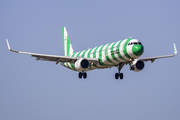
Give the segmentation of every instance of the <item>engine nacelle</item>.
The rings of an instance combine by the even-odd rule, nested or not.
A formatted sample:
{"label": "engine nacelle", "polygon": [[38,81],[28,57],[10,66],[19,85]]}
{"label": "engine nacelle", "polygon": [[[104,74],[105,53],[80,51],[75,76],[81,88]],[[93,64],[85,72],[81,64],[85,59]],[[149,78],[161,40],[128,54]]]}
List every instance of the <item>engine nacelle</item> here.
{"label": "engine nacelle", "polygon": [[142,60],[134,60],[130,66],[130,70],[137,71],[135,72],[141,71],[144,67],[145,64],[144,63]]}
{"label": "engine nacelle", "polygon": [[86,59],[80,59],[76,61],[74,65],[76,70],[81,71],[82,71],[88,68],[89,66],[89,61]]}

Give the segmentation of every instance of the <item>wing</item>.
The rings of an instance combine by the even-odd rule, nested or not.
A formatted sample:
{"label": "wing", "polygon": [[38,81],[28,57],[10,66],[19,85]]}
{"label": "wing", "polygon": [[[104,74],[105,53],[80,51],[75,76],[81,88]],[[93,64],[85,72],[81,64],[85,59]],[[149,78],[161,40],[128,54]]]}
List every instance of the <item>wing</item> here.
{"label": "wing", "polygon": [[151,61],[152,63],[157,59],[163,58],[174,57],[177,53],[177,51],[175,43],[173,44],[174,46],[174,54],[170,55],[160,56],[152,57],[142,58],[136,59],[138,60],[147,61]]}
{"label": "wing", "polygon": [[[31,55],[31,57],[36,57],[35,61],[36,60],[49,61],[56,62],[57,65],[59,62],[68,62],[73,63],[78,60],[82,58],[78,57],[73,57],[65,56],[53,55],[41,54],[35,53],[25,52],[12,50],[10,47],[8,40],[6,38],[8,49],[13,52],[23,54]],[[99,61],[99,59],[97,58],[84,58],[86,59],[91,63],[98,63]]]}

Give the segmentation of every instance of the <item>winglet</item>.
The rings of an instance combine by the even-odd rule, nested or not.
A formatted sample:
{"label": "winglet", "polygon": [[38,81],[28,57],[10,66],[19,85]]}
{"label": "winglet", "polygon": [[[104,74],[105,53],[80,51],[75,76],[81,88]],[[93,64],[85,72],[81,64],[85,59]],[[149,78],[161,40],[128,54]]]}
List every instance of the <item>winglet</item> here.
{"label": "winglet", "polygon": [[6,39],[7,45],[9,50],[11,51],[10,46],[8,40],[9,39]]}
{"label": "winglet", "polygon": [[173,44],[174,46],[174,55],[178,54],[177,53],[177,51],[175,43]]}
{"label": "winglet", "polygon": [[11,49],[7,38],[6,40],[8,48],[10,51],[18,53],[18,51],[15,51]]}

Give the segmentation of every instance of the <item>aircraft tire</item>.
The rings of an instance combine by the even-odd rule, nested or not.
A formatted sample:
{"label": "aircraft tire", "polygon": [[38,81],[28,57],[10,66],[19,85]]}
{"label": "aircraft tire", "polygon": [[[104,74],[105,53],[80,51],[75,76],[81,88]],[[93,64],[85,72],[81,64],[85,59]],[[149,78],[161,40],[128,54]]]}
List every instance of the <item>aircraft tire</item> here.
{"label": "aircraft tire", "polygon": [[82,76],[82,74],[83,73],[79,72],[78,76],[81,80]]}
{"label": "aircraft tire", "polygon": [[119,75],[118,73],[115,73],[115,79],[118,79]]}
{"label": "aircraft tire", "polygon": [[120,73],[120,79],[123,79],[123,73]]}
{"label": "aircraft tire", "polygon": [[87,73],[85,71],[83,74],[83,78],[86,79],[87,77]]}

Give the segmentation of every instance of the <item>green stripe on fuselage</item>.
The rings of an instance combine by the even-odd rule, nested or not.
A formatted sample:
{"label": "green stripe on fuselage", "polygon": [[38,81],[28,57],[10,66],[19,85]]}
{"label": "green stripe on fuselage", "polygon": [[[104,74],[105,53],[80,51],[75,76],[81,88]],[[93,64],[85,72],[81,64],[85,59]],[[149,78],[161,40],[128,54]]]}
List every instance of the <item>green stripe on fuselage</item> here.
{"label": "green stripe on fuselage", "polygon": [[96,58],[96,52],[99,47],[96,47],[93,53],[93,58]]}
{"label": "green stripe on fuselage", "polygon": [[88,53],[87,58],[90,58],[91,52],[94,48],[91,48]]}
{"label": "green stripe on fuselage", "polygon": [[76,57],[80,57],[79,56],[82,52],[82,51],[78,53]]}
{"label": "green stripe on fuselage", "polygon": [[82,57],[83,57],[83,59],[87,50],[85,50],[82,54],[81,58]]}
{"label": "green stripe on fuselage", "polygon": [[72,68],[76,71],[77,71],[75,68],[74,64],[72,63],[70,63]]}
{"label": "green stripe on fuselage", "polygon": [[108,47],[113,43],[109,43],[111,44],[108,44],[105,50],[105,56],[107,61],[111,63],[113,63],[110,59],[108,55]]}
{"label": "green stripe on fuselage", "polygon": [[75,56],[75,53],[74,53],[70,56],[73,57]]}
{"label": "green stripe on fuselage", "polygon": [[68,64],[68,62],[65,63],[68,68],[71,69]]}
{"label": "green stripe on fuselage", "polygon": [[103,51],[102,50],[105,45],[104,45],[100,48],[99,53],[99,63],[100,65],[104,65],[104,63],[102,61],[102,53]]}
{"label": "green stripe on fuselage", "polygon": [[123,40],[119,42],[117,46],[116,52],[117,52],[119,58],[123,60],[126,60],[121,56],[120,51],[120,44],[121,44]]}
{"label": "green stripe on fuselage", "polygon": [[132,38],[131,38],[127,40],[124,45],[124,51],[123,49],[124,55],[128,58],[132,58],[128,55],[127,50],[127,46],[130,40],[132,40]]}
{"label": "green stripe on fuselage", "polygon": [[119,62],[115,56],[116,55],[114,55],[116,51],[114,51],[114,45],[118,42],[116,42],[112,45],[111,50],[111,55],[114,60],[118,62]]}

